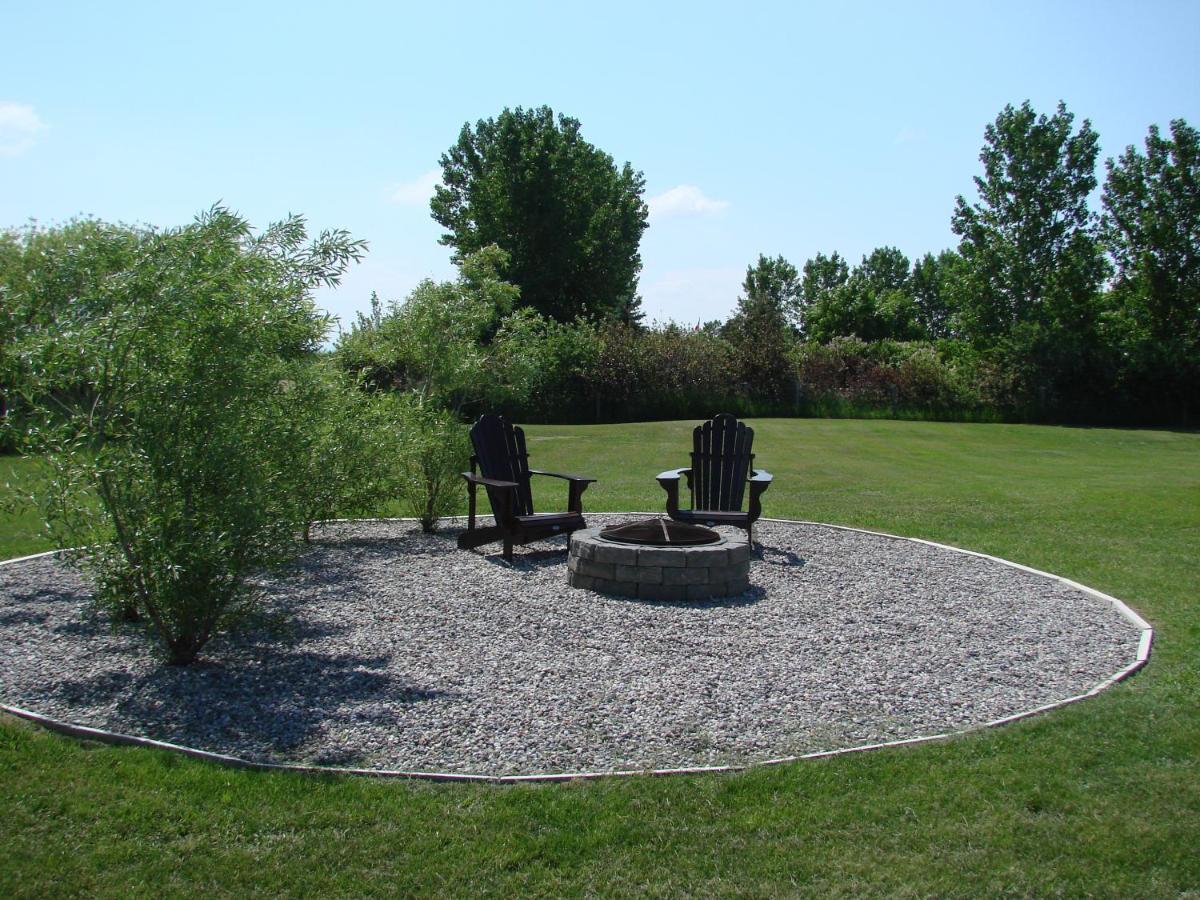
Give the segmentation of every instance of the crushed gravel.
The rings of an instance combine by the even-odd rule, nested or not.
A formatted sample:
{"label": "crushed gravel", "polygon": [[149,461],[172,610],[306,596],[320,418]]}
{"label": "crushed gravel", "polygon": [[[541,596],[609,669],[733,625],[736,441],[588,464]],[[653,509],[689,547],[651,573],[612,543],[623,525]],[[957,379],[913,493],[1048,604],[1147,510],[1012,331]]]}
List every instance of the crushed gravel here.
{"label": "crushed gravel", "polygon": [[[466,553],[455,548],[456,527],[425,536],[410,522],[354,522],[323,525],[305,556],[265,583],[268,620],[237,636],[218,636],[197,665],[181,668],[162,665],[153,644],[135,625],[115,625],[93,609],[85,581],[62,561],[47,557],[0,566],[0,702],[71,722],[260,761],[496,775],[662,768],[735,764],[964,729],[1083,693],[1134,661],[1140,633],[1109,604],[1061,582],[973,556],[900,539],[800,523],[760,522],[754,533],[763,553],[752,562],[750,592],[720,601],[673,603],[629,600],[567,587],[565,538],[517,548],[515,565],[504,564],[497,545]],[[631,516],[591,516],[590,525],[624,521]]]}

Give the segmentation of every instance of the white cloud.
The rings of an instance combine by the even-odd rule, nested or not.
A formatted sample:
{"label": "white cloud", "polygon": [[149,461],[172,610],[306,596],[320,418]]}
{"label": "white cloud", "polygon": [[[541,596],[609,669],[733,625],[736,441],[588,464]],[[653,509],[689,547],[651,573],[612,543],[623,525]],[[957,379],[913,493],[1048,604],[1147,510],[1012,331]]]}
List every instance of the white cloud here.
{"label": "white cloud", "polygon": [[727,201],[715,200],[706,196],[699,188],[693,185],[681,184],[647,200],[651,216],[661,218],[708,215],[722,211],[730,205]]}
{"label": "white cloud", "polygon": [[27,151],[34,145],[37,134],[46,128],[32,106],[25,105],[9,101],[0,101],[0,156],[17,156]]}
{"label": "white cloud", "polygon": [[906,144],[923,142],[926,136],[924,131],[916,128],[906,126],[900,129],[894,138],[893,144]]}
{"label": "white cloud", "polygon": [[397,185],[389,189],[389,197],[392,201],[402,205],[413,206],[422,206],[427,205],[433,194],[435,186],[441,183],[441,169],[435,168],[424,173],[412,181]]}

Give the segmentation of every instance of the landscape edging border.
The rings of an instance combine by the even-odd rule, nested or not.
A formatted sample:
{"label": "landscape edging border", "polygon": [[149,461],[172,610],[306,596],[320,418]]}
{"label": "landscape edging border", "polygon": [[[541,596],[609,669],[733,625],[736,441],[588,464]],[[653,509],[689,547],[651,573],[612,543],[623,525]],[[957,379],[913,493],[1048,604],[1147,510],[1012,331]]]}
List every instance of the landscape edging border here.
{"label": "landscape edging border", "polygon": [[[308,774],[361,776],[392,779],[415,779],[449,782],[519,783],[591,780],[607,777],[658,776],[740,772],[755,768],[945,740],[1022,720],[1072,704],[1096,695],[1137,672],[1148,663],[1153,639],[1153,627],[1122,600],[1066,578],[988,554],[928,540],[853,527],[810,521],[762,517],[759,521],[816,526],[918,543],[992,561],[1025,572],[1053,580],[1111,604],[1119,614],[1142,632],[1134,661],[1084,693],[960,730],[891,741],[820,751],[737,765],[519,775],[499,775],[370,769],[263,762],[67,722],[0,702],[0,711],[64,735],[116,745],[137,746],[171,751],[182,755],[235,768]],[[68,552],[74,548],[63,548],[0,561],[3,566]],[[371,518],[322,520],[329,523],[363,521],[418,521],[414,518],[379,517]],[[617,512],[610,515],[656,515],[660,513]],[[466,517],[456,516],[444,518],[457,521]]]}

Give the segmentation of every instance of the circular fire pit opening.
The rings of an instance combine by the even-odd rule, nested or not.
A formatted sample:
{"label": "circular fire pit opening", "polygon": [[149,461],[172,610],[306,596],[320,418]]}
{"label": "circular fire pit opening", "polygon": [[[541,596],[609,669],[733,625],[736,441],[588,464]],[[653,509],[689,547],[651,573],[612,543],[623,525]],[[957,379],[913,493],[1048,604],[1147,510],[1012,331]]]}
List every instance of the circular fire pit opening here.
{"label": "circular fire pit opening", "polygon": [[720,534],[707,528],[659,517],[644,521],[628,522],[602,529],[599,534],[601,538],[617,543],[636,544],[659,546],[683,546],[716,543],[721,540]]}
{"label": "circular fire pit opening", "polygon": [[602,529],[597,527],[575,532],[571,536],[568,563],[568,582],[572,586],[611,595],[659,601],[703,600],[737,595],[749,589],[750,546],[743,536],[725,537],[709,529],[661,519],[651,519]]}

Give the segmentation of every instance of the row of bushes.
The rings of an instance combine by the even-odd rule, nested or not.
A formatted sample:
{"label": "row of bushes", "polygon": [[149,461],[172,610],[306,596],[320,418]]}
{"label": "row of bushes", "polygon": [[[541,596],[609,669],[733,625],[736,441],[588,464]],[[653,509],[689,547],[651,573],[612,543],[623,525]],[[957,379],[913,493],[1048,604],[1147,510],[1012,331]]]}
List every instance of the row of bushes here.
{"label": "row of bushes", "polygon": [[533,364],[525,360],[527,391],[484,390],[461,407],[465,417],[485,409],[498,410],[524,422],[579,423],[699,418],[721,410],[744,416],[883,417],[954,421],[1016,421],[1109,424],[1186,424],[1188,386],[1156,379],[1131,380],[1126,370],[1095,354],[1068,358],[1061,347],[1049,361],[1046,347],[1002,346],[983,352],[962,341],[864,341],[852,336],[823,343],[779,339],[774,342],[740,343],[711,330],[660,329],[640,330],[625,326],[549,325],[526,338]]}
{"label": "row of bushes", "polygon": [[525,422],[578,423],[698,418],[722,410],[745,416],[878,416],[967,421],[1021,421],[1084,424],[1188,424],[1191,398],[1200,395],[1200,366],[1193,354],[1167,353],[1115,302],[1096,328],[1067,329],[1050,323],[1018,323],[1005,334],[980,343],[961,337],[910,341],[840,337],[824,342],[805,340],[778,317],[738,315],[728,322],[689,330],[675,325],[648,329],[614,322],[556,322],[518,305],[518,293],[502,279],[505,255],[494,246],[464,259],[458,280],[441,284],[425,281],[406,299],[384,308],[379,302],[340,337],[334,356],[341,367],[374,390],[414,391],[467,420],[482,411],[499,411]]}

